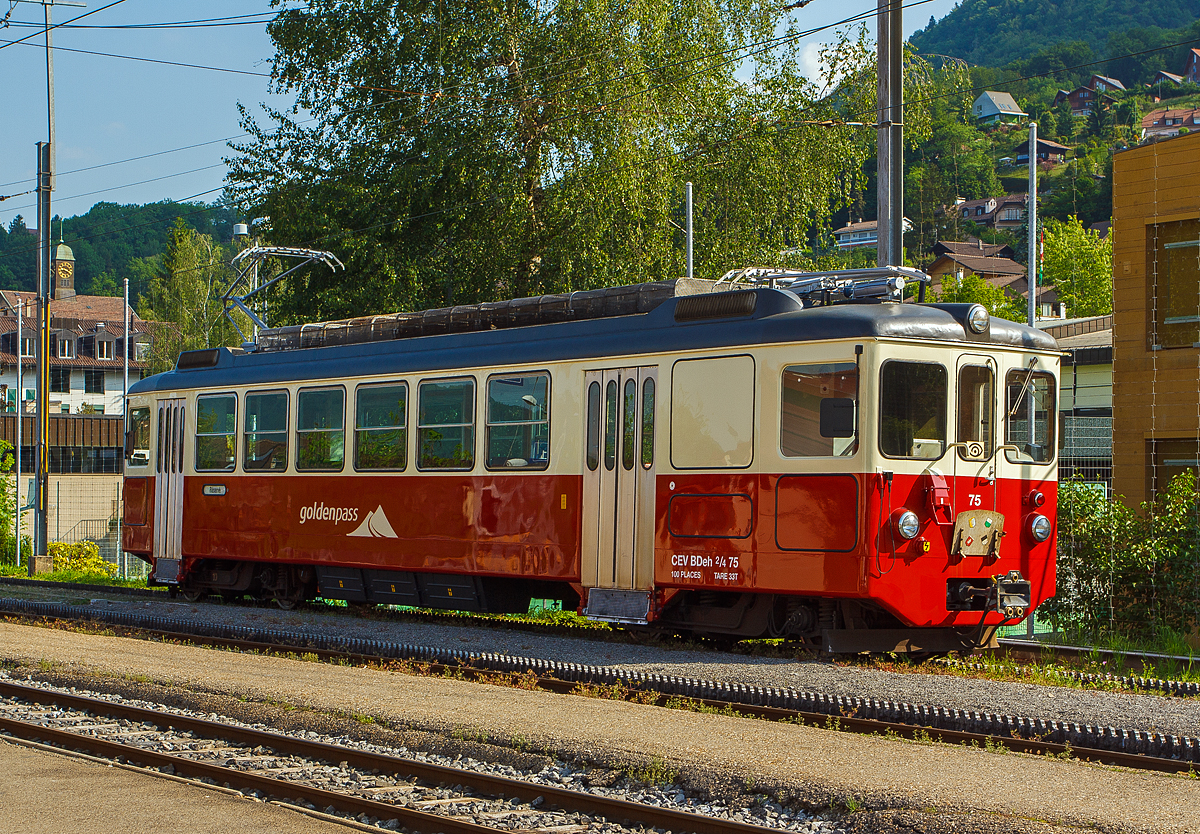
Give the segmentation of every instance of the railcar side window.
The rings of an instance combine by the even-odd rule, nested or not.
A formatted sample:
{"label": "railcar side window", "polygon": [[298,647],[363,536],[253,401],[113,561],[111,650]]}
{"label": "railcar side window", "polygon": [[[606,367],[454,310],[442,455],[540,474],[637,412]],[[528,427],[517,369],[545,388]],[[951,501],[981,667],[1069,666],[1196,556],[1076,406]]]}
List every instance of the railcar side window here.
{"label": "railcar side window", "polygon": [[618,392],[616,380],[611,380],[607,383],[605,395],[605,428],[604,451],[604,466],[607,471],[613,471],[616,459],[617,431]]}
{"label": "railcar side window", "polygon": [[654,426],[655,404],[655,381],[652,377],[643,382],[641,462],[644,469],[649,469],[653,466],[654,458]]}
{"label": "railcar side window", "polygon": [[1011,462],[1036,463],[1047,463],[1053,460],[1055,452],[1054,435],[1057,416],[1055,400],[1055,377],[1049,373],[1014,369],[1006,375],[1006,394],[1007,414],[1005,432],[1005,444],[1018,447],[1005,450],[1005,457]]}
{"label": "railcar side window", "polygon": [[298,392],[297,439],[297,456],[296,465],[298,470],[341,470],[344,464],[345,452],[344,408],[345,391],[342,387],[303,389]]}
{"label": "railcar side window", "polygon": [[149,449],[151,438],[150,423],[150,409],[146,407],[135,407],[128,410],[125,447],[127,466],[141,467],[149,465]]}
{"label": "railcar side window", "polygon": [[488,394],[486,427],[487,439],[487,467],[495,468],[546,469],[549,461],[549,376],[544,374],[521,376],[492,377],[488,381]]}
{"label": "railcar side window", "polygon": [[821,415],[825,400],[850,401],[844,404],[852,411],[857,411],[857,366],[852,362],[785,366],[782,377],[780,432],[780,447],[783,455],[791,457],[852,456],[858,451],[857,431],[846,437],[823,436],[821,432]]}
{"label": "railcar side window", "polygon": [[880,448],[884,455],[897,458],[938,459],[944,453],[946,444],[948,385],[947,369],[939,364],[898,361],[888,361],[881,370],[880,400],[881,417],[880,432]]}
{"label": "railcar side window", "polygon": [[243,470],[283,470],[287,468],[288,410],[288,394],[285,390],[273,392],[248,393],[245,398],[244,447]]}
{"label": "railcar side window", "polygon": [[418,467],[422,469],[472,469],[474,461],[475,382],[472,378],[419,383],[418,392]]}
{"label": "railcar side window", "polygon": [[747,356],[727,356],[676,361],[672,371],[670,445],[671,461],[676,468],[741,468],[749,466],[753,460],[756,386],[754,358]]}
{"label": "railcar side window", "polygon": [[958,447],[959,456],[966,460],[989,460],[993,454],[995,397],[994,392],[994,377],[991,367],[970,365],[962,367],[959,372],[957,417],[958,425],[956,440],[967,445]]}
{"label": "railcar side window", "polygon": [[195,470],[200,471],[231,471],[235,468],[236,446],[236,422],[237,398],[235,394],[197,396],[197,422],[195,442]]}
{"label": "railcar side window", "polygon": [[587,466],[590,471],[595,471],[599,465],[600,404],[600,382],[593,382],[589,385],[588,396],[588,403],[586,445]]}
{"label": "railcar side window", "polygon": [[355,466],[359,469],[405,470],[407,461],[407,438],[406,425],[407,403],[407,384],[361,385],[356,391]]}
{"label": "railcar side window", "polygon": [[622,465],[625,470],[632,470],[636,453],[635,437],[637,421],[637,384],[635,379],[629,378],[625,380],[624,391],[622,453]]}

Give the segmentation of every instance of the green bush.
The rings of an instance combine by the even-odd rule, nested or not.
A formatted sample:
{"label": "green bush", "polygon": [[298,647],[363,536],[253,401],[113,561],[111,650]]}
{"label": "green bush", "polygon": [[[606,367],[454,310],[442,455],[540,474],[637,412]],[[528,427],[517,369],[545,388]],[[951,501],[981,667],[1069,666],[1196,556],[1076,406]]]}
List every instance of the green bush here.
{"label": "green bush", "polygon": [[117,566],[102,560],[97,545],[89,540],[75,543],[50,543],[48,549],[53,561],[53,571],[105,577],[114,577],[117,571]]}
{"label": "green bush", "polygon": [[1175,476],[1153,501],[1144,503],[1137,513],[1091,485],[1069,480],[1059,486],[1057,547],[1058,587],[1056,597],[1043,603],[1038,612],[1050,619],[1056,629],[1093,639],[1107,636],[1142,639],[1195,633],[1200,620],[1200,512],[1195,475],[1189,470]]}

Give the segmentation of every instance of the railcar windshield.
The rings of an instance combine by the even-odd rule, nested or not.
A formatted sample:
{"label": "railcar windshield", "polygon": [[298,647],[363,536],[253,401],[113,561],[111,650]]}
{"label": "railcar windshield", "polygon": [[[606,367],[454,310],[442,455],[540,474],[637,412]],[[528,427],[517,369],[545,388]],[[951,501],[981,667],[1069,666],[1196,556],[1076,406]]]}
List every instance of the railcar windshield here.
{"label": "railcar windshield", "polygon": [[904,361],[888,361],[881,370],[880,398],[881,421],[880,428],[880,449],[887,457],[917,459],[936,459],[941,457],[946,446],[948,383],[947,369],[941,364]]}
{"label": "railcar windshield", "polygon": [[1050,463],[1055,457],[1054,435],[1056,422],[1055,381],[1053,374],[1046,372],[1015,369],[1006,375],[1007,403],[1007,414],[1005,434],[1005,445],[1012,447],[1005,450],[1006,459],[1015,463]]}

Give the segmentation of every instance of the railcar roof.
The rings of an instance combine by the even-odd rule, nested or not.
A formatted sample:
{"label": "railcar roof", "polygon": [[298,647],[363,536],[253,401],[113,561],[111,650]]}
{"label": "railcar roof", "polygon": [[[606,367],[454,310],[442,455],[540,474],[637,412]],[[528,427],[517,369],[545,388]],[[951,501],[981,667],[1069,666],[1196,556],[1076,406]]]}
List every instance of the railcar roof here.
{"label": "railcar roof", "polygon": [[780,289],[756,288],[737,292],[756,294],[753,314],[679,320],[675,308],[687,298],[674,298],[648,313],[617,317],[274,352],[244,353],[221,349],[214,367],[170,371],[137,382],[129,390],[133,394],[162,390],[280,384],[297,381],[337,379],[379,374],[432,373],[485,366],[535,366],[555,362],[679,352],[709,348],[733,348],[790,342],[894,338],[1049,351],[1058,350],[1056,341],[1043,331],[994,317],[984,335],[970,333],[965,323],[970,304],[850,303],[804,308],[796,295]]}

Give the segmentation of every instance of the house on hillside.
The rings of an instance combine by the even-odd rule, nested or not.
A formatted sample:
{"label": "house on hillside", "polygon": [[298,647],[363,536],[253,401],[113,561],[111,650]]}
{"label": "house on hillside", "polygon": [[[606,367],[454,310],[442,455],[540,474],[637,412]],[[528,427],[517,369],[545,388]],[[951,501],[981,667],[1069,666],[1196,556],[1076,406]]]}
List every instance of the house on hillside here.
{"label": "house on hillside", "polygon": [[[1003,289],[1010,298],[1028,298],[1028,285],[1025,266],[1015,261],[1011,248],[1001,245],[991,245],[978,241],[969,242],[939,241],[934,246],[935,261],[924,270],[931,278],[930,291],[937,293],[942,292],[943,284],[960,281],[971,275],[978,276],[994,286]],[[1054,286],[1038,286],[1038,319],[1061,318],[1064,314]]]}
{"label": "house on hillside", "polygon": [[1182,74],[1183,80],[1189,83],[1196,84],[1200,84],[1200,49],[1192,48],[1189,52],[1186,59]]}
{"label": "house on hillside", "polygon": [[1112,326],[1113,316],[1108,315],[1042,323],[1038,327],[1053,336],[1063,352],[1059,404],[1062,432],[1059,460],[1059,478],[1080,477],[1086,482],[1111,485],[1112,471],[1113,373]]}
{"label": "house on hillside", "polygon": [[[1064,162],[1067,155],[1070,151],[1070,147],[1048,140],[1039,137],[1037,141],[1037,159],[1042,162],[1049,162],[1053,164],[1060,164]],[[1027,138],[1016,150],[1016,159],[1018,164],[1028,164],[1029,158],[1029,142]]]}
{"label": "house on hillside", "polygon": [[1164,108],[1154,110],[1142,118],[1141,125],[1141,139],[1177,136],[1185,130],[1189,132],[1196,130],[1200,116],[1200,108],[1187,108],[1179,109]]}
{"label": "house on hillside", "polygon": [[1156,73],[1153,79],[1150,86],[1154,87],[1165,83],[1177,86],[1184,82],[1183,76],[1161,70]]}
{"label": "house on hillside", "polygon": [[1069,101],[1073,116],[1086,116],[1090,114],[1098,101],[1103,101],[1109,104],[1115,103],[1115,98],[1112,93],[1126,90],[1122,82],[1114,78],[1093,74],[1085,84],[1071,91],[1059,90],[1052,104],[1057,107],[1064,101]]}
{"label": "house on hillside", "polygon": [[958,200],[954,206],[944,208],[947,215],[953,213],[961,219],[970,221],[989,228],[1014,229],[1021,227],[1025,221],[1026,206],[1028,197],[1027,192],[1008,194],[1000,198],[992,197],[979,200]]}
{"label": "house on hillside", "polygon": [[1011,95],[1005,92],[985,91],[973,103],[973,113],[979,124],[1017,123],[1029,116],[1021,110]]}
{"label": "house on hillside", "polygon": [[[859,221],[850,223],[834,231],[838,249],[842,250],[863,247],[876,247],[878,242],[878,221]],[[906,216],[903,220],[903,232],[911,231],[913,227],[911,222]]]}

